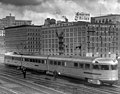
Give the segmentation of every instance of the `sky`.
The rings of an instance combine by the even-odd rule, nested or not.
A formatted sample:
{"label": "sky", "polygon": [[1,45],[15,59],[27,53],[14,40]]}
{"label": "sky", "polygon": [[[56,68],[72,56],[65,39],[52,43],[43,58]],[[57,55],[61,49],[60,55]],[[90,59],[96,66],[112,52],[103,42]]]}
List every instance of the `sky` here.
{"label": "sky", "polygon": [[32,20],[32,23],[37,25],[41,25],[44,24],[44,20],[47,18],[53,18],[57,20],[64,20],[62,16],[66,16],[67,17],[69,21],[74,21],[75,17],[75,13],[77,12],[81,12],[90,13],[92,17],[93,16],[97,16],[111,14],[120,14],[120,0],[0,0],[0,19],[5,18],[6,15],[7,17],[10,13],[13,14],[11,15],[16,17],[16,19],[21,20]]}

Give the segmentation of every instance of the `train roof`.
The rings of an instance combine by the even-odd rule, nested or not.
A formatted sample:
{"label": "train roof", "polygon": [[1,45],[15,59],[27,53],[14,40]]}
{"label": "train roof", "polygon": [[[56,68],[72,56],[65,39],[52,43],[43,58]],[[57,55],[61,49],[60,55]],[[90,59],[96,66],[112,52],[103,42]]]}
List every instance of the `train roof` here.
{"label": "train roof", "polygon": [[64,56],[58,56],[60,57],[56,56],[58,57],[50,56],[49,59],[54,60],[68,61],[69,61],[73,62],[71,61],[78,62],[87,62],[85,63],[90,62],[91,62],[96,58],[83,57],[78,57],[70,56],[69,57],[67,56],[62,57]]}
{"label": "train roof", "polygon": [[[26,55],[22,55],[22,57],[26,58],[30,58],[41,59],[39,58],[44,59],[57,60],[65,61],[69,61],[80,62],[91,62],[96,58],[87,57],[83,57],[69,56],[50,56],[46,55],[48,56],[43,55],[39,56],[34,56]],[[21,57],[21,55],[9,54],[11,55],[5,55],[8,56]]]}
{"label": "train roof", "polygon": [[[88,63],[102,64],[117,64],[118,62],[116,59],[112,58],[103,58],[89,57],[82,57],[78,56],[80,57],[76,56],[52,56],[48,55],[34,56],[26,55],[22,55],[22,57],[27,58],[43,59],[57,60],[64,61],[78,62],[82,62],[86,63],[90,62]],[[15,55],[5,55],[8,56],[21,57],[21,55],[17,55],[13,54]]]}

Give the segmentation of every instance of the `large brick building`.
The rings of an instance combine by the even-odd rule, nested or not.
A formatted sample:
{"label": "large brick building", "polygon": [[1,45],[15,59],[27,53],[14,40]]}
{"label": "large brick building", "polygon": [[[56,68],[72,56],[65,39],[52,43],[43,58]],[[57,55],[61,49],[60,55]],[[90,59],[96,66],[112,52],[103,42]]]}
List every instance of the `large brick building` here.
{"label": "large brick building", "polygon": [[5,17],[5,18],[0,19],[0,50],[1,54],[4,54],[5,52],[5,48],[4,41],[5,43],[4,39],[5,33],[4,27],[5,28],[13,26],[28,25],[31,25],[32,21],[30,20],[17,20],[16,21],[15,16],[12,16],[10,13],[10,15]]}
{"label": "large brick building", "polygon": [[37,47],[35,46],[40,45],[39,42],[41,40],[37,40],[40,38],[38,35],[40,31],[40,26],[24,25],[20,25],[22,26],[16,26],[5,28],[5,40],[6,52],[15,52],[27,54],[29,53],[30,54],[36,53],[38,49],[37,48]]}
{"label": "large brick building", "polygon": [[5,37],[6,51],[24,52],[25,55],[25,53],[35,55],[67,55],[72,56],[95,57],[115,57],[120,53],[118,37],[120,35],[119,32],[119,25],[113,24],[102,24],[100,23],[94,24],[86,22],[60,22],[62,23],[46,24],[48,25],[39,26],[25,25],[21,26],[9,27],[5,29]]}

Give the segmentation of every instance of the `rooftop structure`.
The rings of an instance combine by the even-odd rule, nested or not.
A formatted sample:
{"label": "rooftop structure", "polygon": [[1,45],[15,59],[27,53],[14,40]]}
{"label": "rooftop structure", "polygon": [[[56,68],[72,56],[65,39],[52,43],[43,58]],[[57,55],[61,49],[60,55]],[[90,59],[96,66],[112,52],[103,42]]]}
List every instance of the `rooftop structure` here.
{"label": "rooftop structure", "polygon": [[33,21],[29,20],[16,20],[14,15],[13,17],[10,13],[10,16],[6,16],[5,18],[0,19],[0,29],[4,29],[4,28],[12,26],[25,25],[31,25],[31,22]]}
{"label": "rooftop structure", "polygon": [[100,16],[96,17],[92,17],[91,20],[92,23],[99,23],[108,24],[106,23],[113,24],[120,24],[120,15],[118,14],[110,14],[108,15]]}

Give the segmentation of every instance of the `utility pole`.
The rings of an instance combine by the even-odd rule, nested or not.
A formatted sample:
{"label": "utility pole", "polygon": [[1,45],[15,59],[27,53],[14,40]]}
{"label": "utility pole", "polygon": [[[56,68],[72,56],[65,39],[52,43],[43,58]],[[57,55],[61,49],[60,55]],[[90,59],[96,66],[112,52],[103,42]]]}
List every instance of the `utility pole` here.
{"label": "utility pole", "polygon": [[22,62],[23,58],[22,60],[23,50],[24,49],[27,47],[23,45],[25,44],[21,43],[20,44],[21,48],[21,52],[18,53],[21,55],[21,69],[23,67]]}
{"label": "utility pole", "polygon": [[50,53],[49,55],[48,53],[46,62],[47,66],[47,72],[49,75],[49,60],[48,60],[50,56]]}
{"label": "utility pole", "polygon": [[18,50],[17,53],[18,54],[21,56],[20,59],[20,63],[21,63],[18,69],[22,69],[23,68],[22,65],[22,57],[23,47],[23,43],[20,43],[20,44],[16,46],[17,50]]}
{"label": "utility pole", "polygon": [[22,64],[22,60],[23,48],[23,43],[20,43],[21,49],[20,56],[21,54],[21,68],[23,68]]}

